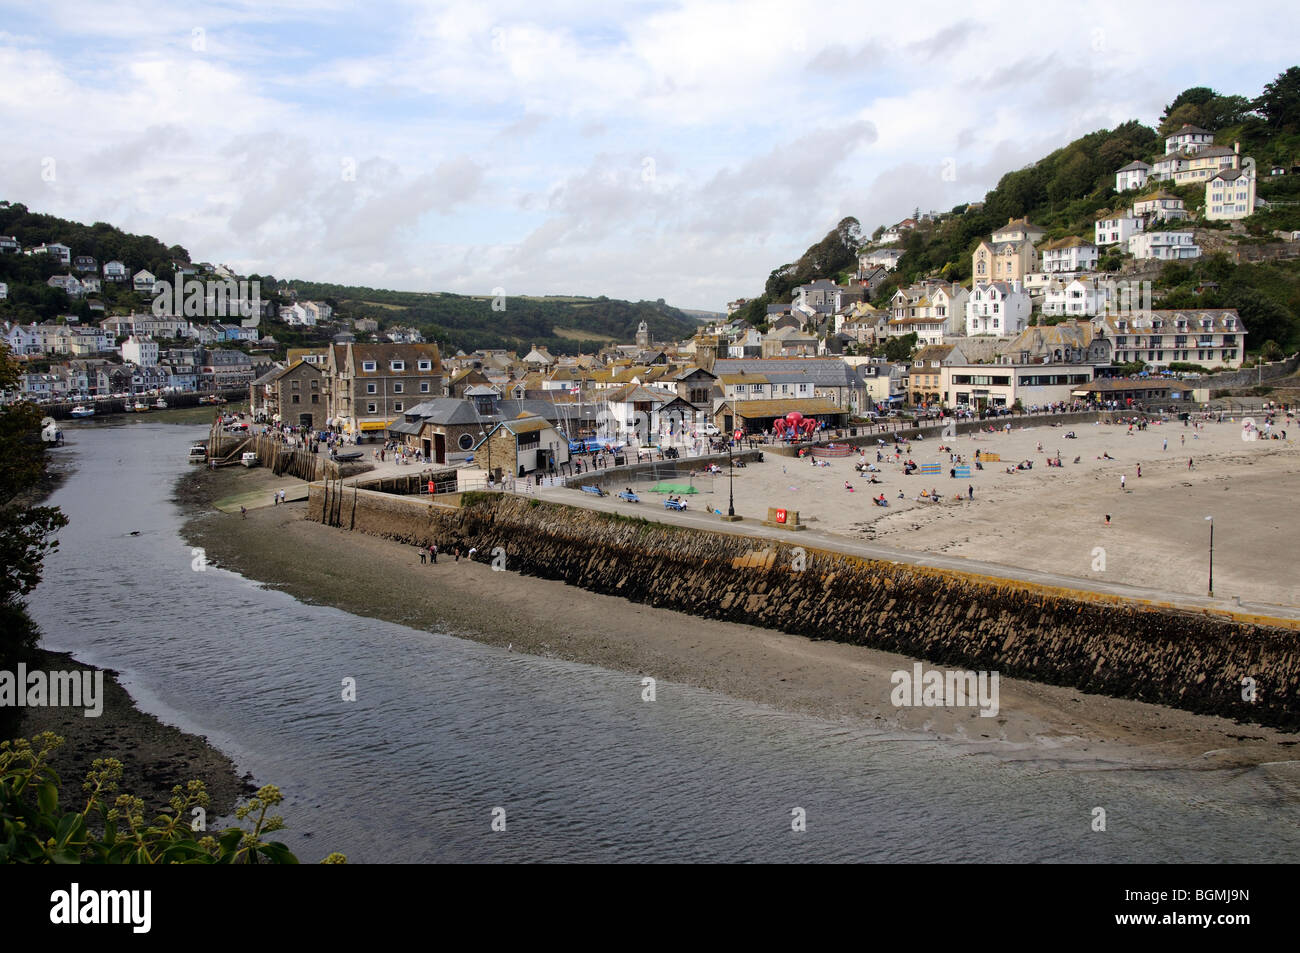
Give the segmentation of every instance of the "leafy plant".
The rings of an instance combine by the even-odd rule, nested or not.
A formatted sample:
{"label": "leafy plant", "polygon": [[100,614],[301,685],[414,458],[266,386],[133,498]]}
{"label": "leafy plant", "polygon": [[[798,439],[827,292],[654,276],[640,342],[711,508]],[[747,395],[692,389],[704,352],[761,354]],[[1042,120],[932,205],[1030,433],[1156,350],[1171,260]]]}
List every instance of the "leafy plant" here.
{"label": "leafy plant", "polygon": [[[282,802],[283,796],[275,785],[263,786],[250,801],[235,810],[238,820],[252,819],[252,828],[230,827],[216,834],[197,836],[188,819],[196,808],[206,809],[210,800],[202,780],[174,786],[168,808],[147,822],[143,800],[130,794],[115,793],[124,769],[117,759],[95,759],[82,787],[86,800],[79,810],[60,807],[60,780],[47,759],[65,740],[52,732],[43,732],[34,738],[0,742],[0,863],[166,864],[173,863],[224,864],[295,864],[299,861],[282,842],[265,840],[264,836],[284,828],[283,818],[268,813]],[[324,863],[344,863],[347,858],[335,852]]]}

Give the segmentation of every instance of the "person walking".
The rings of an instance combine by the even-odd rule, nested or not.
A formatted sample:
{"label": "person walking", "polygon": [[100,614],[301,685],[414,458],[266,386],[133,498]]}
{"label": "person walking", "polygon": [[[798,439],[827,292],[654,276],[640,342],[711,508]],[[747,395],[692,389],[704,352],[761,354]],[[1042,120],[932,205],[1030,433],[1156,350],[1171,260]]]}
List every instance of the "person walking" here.
{"label": "person walking", "polygon": [[1193,459],[1189,457],[1188,464],[1188,468],[1190,471],[1193,467]]}
{"label": "person walking", "polygon": [[420,546],[419,551],[420,560],[421,564],[426,564],[427,560],[427,550]]}
{"label": "person walking", "polygon": [[437,564],[438,548],[436,543],[430,545],[430,560],[431,564]]}
{"label": "person walking", "polygon": [[1126,486],[1126,475],[1122,473],[1121,478],[1121,490],[1124,490]]}
{"label": "person walking", "polygon": [[1140,463],[1136,465],[1136,474],[1139,479],[1142,475],[1141,471],[1141,467]]}
{"label": "person walking", "polygon": [[968,485],[968,500],[973,501],[973,485]]}
{"label": "person walking", "polygon": [[1162,451],[1167,451],[1168,441],[1166,437],[1163,441],[1162,447]]}
{"label": "person walking", "polygon": [[[246,519],[247,509],[242,505],[240,506],[241,518]],[[1190,467],[1190,460],[1189,465]]]}

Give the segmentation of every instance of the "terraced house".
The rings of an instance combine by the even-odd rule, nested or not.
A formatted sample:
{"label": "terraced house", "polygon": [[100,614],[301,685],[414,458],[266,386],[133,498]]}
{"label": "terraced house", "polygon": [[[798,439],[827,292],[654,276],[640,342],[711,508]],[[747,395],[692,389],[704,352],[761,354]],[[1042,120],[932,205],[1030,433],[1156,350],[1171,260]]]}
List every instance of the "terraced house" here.
{"label": "terraced house", "polygon": [[350,343],[331,346],[325,373],[329,426],[348,434],[381,436],[388,426],[400,419],[407,408],[442,395],[443,370],[437,345],[430,343]]}
{"label": "terraced house", "polygon": [[1209,309],[1205,310],[1161,310],[1125,315],[1107,315],[1096,319],[1097,327],[1113,339],[1115,363],[1141,362],[1158,367],[1166,367],[1173,362],[1192,363],[1215,369],[1240,367],[1244,355],[1246,330],[1235,309]]}

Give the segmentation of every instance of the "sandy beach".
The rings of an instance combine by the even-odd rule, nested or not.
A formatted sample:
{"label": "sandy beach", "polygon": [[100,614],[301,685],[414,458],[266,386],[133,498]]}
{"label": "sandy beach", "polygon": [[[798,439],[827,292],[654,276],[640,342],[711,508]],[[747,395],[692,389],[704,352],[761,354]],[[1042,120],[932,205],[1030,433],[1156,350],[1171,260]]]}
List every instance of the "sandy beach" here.
{"label": "sandy beach", "polygon": [[252,476],[233,470],[191,473],[178,484],[178,497],[190,511],[185,537],[220,565],[309,601],[422,629],[439,629],[482,642],[696,686],[796,712],[866,722],[899,737],[946,737],[1004,757],[1047,757],[1100,762],[1189,765],[1208,769],[1292,759],[1296,738],[1277,731],[1132,701],[1085,695],[1076,690],[1010,679],[1001,680],[1001,710],[996,718],[980,718],[976,709],[894,708],[889,699],[891,673],[912,668],[912,659],[859,647],[810,640],[764,629],[701,619],[531,577],[492,572],[486,564],[442,555],[436,565],[422,565],[414,547],[304,521],[303,503],[249,510],[247,517],[213,510],[212,502],[241,492]]}
{"label": "sandy beach", "polygon": [[[913,442],[900,459],[941,465],[940,475],[904,475],[889,446],[868,450],[865,457],[830,459],[828,468],[775,454],[735,472],[735,512],[761,519],[769,506],[796,510],[810,528],[920,552],[938,553],[1200,595],[1207,592],[1209,526],[1204,517],[1215,517],[1214,583],[1216,597],[1286,605],[1300,605],[1300,580],[1289,557],[1295,530],[1284,515],[1294,509],[1294,490],[1300,470],[1299,432],[1288,429],[1287,440],[1242,440],[1241,417],[1195,429],[1180,422],[1153,423],[1144,431],[1105,423],[1023,427],[1017,420],[1009,432],[963,434],[947,442],[936,436]],[[972,464],[972,479],[952,479],[947,445]],[[701,503],[726,509],[727,480],[720,477]],[[860,458],[880,468],[878,486],[853,470]],[[976,450],[1001,456],[978,471],[973,466]],[[937,489],[941,503],[918,500],[920,492]],[[1023,460],[1033,461],[1032,470],[1005,471]],[[872,498],[883,492],[890,506],[873,506]],[[1046,465],[1059,452],[1062,468]]]}

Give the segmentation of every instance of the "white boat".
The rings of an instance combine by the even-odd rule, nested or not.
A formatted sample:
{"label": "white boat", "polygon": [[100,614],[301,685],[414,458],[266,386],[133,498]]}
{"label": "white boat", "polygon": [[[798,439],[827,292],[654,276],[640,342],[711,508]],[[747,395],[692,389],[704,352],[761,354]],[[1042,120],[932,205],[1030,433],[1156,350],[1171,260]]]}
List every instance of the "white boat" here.
{"label": "white boat", "polygon": [[167,409],[168,406],[166,402],[163,398],[159,397],[153,405],[155,409]]}
{"label": "white boat", "polygon": [[188,455],[189,462],[205,462],[207,455],[206,447],[202,444],[195,444],[190,447]]}
{"label": "white boat", "polygon": [[93,408],[82,405],[78,405],[70,412],[70,416],[74,418],[83,418],[93,416],[95,412]]}
{"label": "white boat", "polygon": [[148,411],[149,407],[145,404],[137,400],[129,409],[134,412],[139,413],[143,413]]}
{"label": "white boat", "polygon": [[244,452],[241,456],[241,464],[246,467],[255,467],[258,462],[256,452]]}

